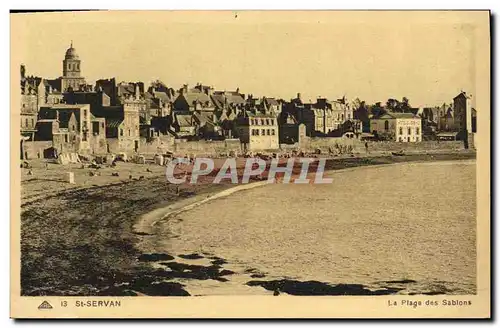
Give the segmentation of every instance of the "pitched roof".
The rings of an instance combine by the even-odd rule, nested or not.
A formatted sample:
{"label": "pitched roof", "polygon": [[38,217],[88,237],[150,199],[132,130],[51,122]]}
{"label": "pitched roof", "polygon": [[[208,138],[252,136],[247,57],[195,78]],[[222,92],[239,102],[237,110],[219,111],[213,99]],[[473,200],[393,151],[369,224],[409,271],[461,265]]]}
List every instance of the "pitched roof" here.
{"label": "pitched roof", "polygon": [[106,122],[106,127],[113,128],[118,128],[122,123],[123,121],[123,117],[122,119],[118,118],[109,118],[111,119],[106,119],[105,124]]}
{"label": "pitched roof", "polygon": [[175,117],[177,124],[181,127],[188,127],[192,126],[192,115],[188,114],[176,114]]}
{"label": "pitched roof", "polygon": [[208,102],[209,103],[211,103],[211,101],[208,95],[204,93],[200,92],[188,92],[187,96],[186,94],[186,99],[191,105],[195,100],[197,101],[204,104]]}
{"label": "pitched roof", "polygon": [[217,93],[212,95],[212,100],[214,104],[217,108],[222,108],[224,107],[225,99],[223,95],[219,93]]}
{"label": "pitched roof", "polygon": [[213,115],[212,113],[202,112],[196,112],[192,115],[194,116],[194,120],[195,118],[201,126],[208,124],[214,125],[215,123],[213,119]]}
{"label": "pitched roof", "polygon": [[125,94],[134,94],[135,92],[135,86],[131,84],[119,84],[118,87],[118,94],[122,95]]}
{"label": "pitched roof", "polygon": [[167,94],[166,92],[157,91],[153,91],[153,94],[155,98],[159,99],[163,102],[170,102],[171,100],[171,99]]}
{"label": "pitched roof", "polygon": [[265,98],[265,100],[268,105],[272,105],[276,106],[279,105],[278,101],[274,98]]}
{"label": "pitched roof", "polygon": [[62,87],[61,86],[61,79],[54,79],[52,80],[44,79],[43,82],[46,88],[52,87],[52,93],[60,93]]}
{"label": "pitched roof", "polygon": [[208,106],[212,106],[213,104],[211,101],[210,97],[206,94],[202,92],[200,92],[196,90],[191,90],[183,94],[179,95],[179,97],[175,100],[184,98],[190,107],[191,106],[196,102],[203,104],[207,104],[208,101]]}
{"label": "pitched roof", "polygon": [[63,128],[68,128],[70,119],[74,115],[78,123],[79,123],[79,112],[67,110],[60,110],[59,113],[59,119],[60,127]]}
{"label": "pitched roof", "polygon": [[228,103],[231,104],[237,104],[237,105],[246,103],[242,95],[236,92],[226,92],[224,96],[226,97]]}

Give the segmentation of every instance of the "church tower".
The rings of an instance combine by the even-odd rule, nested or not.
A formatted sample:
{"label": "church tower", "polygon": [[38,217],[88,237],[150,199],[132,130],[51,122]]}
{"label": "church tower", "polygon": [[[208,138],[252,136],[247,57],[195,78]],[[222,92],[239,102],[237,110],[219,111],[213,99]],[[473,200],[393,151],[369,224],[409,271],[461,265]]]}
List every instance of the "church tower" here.
{"label": "church tower", "polygon": [[71,42],[70,48],[68,48],[65,54],[65,58],[63,61],[63,74],[61,84],[61,88],[63,92],[75,91],[79,90],[81,85],[85,85],[86,83],[84,77],[81,76],[81,61],[77,55],[76,50]]}

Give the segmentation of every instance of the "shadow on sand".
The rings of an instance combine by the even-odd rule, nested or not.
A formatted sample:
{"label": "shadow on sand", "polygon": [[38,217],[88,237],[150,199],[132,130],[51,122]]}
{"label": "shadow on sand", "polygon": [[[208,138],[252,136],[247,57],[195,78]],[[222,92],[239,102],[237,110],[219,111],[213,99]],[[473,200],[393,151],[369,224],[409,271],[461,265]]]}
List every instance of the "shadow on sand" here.
{"label": "shadow on sand", "polygon": [[362,284],[342,284],[332,285],[317,281],[300,281],[284,279],[280,280],[264,281],[255,280],[245,283],[249,286],[259,286],[271,291],[276,295],[282,292],[292,295],[310,296],[315,295],[387,295],[394,294],[403,289],[401,288],[390,288],[375,290],[366,289]]}

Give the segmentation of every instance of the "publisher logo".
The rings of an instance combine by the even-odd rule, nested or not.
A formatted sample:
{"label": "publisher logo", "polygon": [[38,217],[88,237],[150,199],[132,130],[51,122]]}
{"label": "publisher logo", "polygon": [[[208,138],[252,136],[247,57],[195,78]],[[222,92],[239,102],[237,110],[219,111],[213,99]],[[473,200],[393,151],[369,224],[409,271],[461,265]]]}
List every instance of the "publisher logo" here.
{"label": "publisher logo", "polygon": [[42,310],[47,309],[53,309],[53,308],[49,302],[45,301],[43,301],[38,307],[38,309]]}

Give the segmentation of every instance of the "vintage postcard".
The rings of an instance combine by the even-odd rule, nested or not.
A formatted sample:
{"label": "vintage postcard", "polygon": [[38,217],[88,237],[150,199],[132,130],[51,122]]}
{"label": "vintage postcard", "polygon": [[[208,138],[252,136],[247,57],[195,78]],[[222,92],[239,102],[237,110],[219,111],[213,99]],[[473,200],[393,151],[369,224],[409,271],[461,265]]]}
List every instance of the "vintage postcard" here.
{"label": "vintage postcard", "polygon": [[11,317],[17,318],[490,318],[490,11],[91,11],[79,12],[11,13]]}

